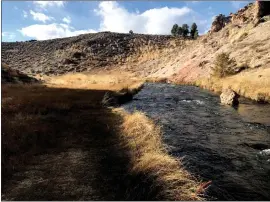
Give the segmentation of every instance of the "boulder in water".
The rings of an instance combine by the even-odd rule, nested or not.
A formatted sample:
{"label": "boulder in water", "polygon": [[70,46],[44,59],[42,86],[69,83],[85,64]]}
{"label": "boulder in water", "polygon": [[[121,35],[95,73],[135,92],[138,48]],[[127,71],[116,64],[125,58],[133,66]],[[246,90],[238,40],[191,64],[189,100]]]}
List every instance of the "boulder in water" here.
{"label": "boulder in water", "polygon": [[239,99],[239,95],[237,93],[230,89],[225,89],[220,96],[221,102],[223,104],[232,105],[234,106],[239,104],[238,97]]}

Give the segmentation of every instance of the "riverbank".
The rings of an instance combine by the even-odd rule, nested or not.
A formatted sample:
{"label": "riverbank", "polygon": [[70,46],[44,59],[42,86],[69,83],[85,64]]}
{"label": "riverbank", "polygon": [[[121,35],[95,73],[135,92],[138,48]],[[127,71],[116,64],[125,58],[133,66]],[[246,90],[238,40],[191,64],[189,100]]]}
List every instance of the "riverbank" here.
{"label": "riverbank", "polygon": [[[264,150],[269,148],[270,144],[269,134],[270,112],[270,107],[266,104],[262,105],[251,102],[240,103],[237,108],[222,105],[218,96],[215,95],[209,91],[190,85],[178,85],[163,83],[146,83],[143,88],[135,97],[132,102],[129,102],[123,105],[124,109],[130,113],[134,113],[137,109],[144,113],[157,124],[162,126],[162,140],[168,147],[170,154],[176,158],[180,158],[186,170],[205,182],[212,181],[205,194],[207,200],[231,201],[258,200],[269,200],[270,196],[268,173],[270,169],[269,156],[262,156]],[[249,179],[253,179],[251,183]]]}
{"label": "riverbank", "polygon": [[212,77],[199,79],[195,81],[189,82],[184,81],[180,81],[174,78],[152,77],[145,79],[145,82],[162,83],[172,83],[178,85],[191,85],[200,87],[211,91],[218,94],[221,94],[222,90],[230,88],[240,95],[244,97],[255,101],[264,103],[265,102],[270,103],[270,67],[268,68],[261,68],[244,71],[232,76],[228,76],[223,78]]}
{"label": "riverbank", "polygon": [[202,200],[202,196],[203,186],[198,183],[197,179],[185,170],[180,160],[169,155],[165,145],[162,140],[162,129],[157,125],[143,113],[137,111],[131,114],[126,112],[122,109],[117,109],[116,112],[121,114],[123,121],[121,126],[122,132],[121,131],[122,145],[130,151],[131,165],[130,163],[131,173],[144,173],[153,178],[155,182],[154,184],[161,188],[161,190],[158,194],[160,198],[167,200]]}
{"label": "riverbank", "polygon": [[[160,130],[151,121],[141,114],[129,115],[117,112],[110,108],[104,107],[102,101],[105,94],[109,92],[123,92],[128,91],[134,93],[142,86],[140,82],[131,81],[128,77],[123,83],[116,81],[114,86],[106,79],[106,85],[95,77],[95,83],[89,85],[87,89],[83,86],[76,87],[80,80],[72,83],[70,79],[65,80],[69,82],[71,89],[64,85],[48,83],[46,85],[34,84],[26,85],[2,84],[2,194],[2,199],[7,200],[198,200],[202,190],[198,182],[181,166],[180,162],[168,155],[160,138]],[[98,85],[101,89],[92,89]]]}
{"label": "riverbank", "polygon": [[242,96],[259,102],[270,102],[270,68],[263,69],[256,69],[247,71],[231,76],[223,78],[217,78],[213,77],[206,79],[202,79],[195,82],[195,85],[213,91],[217,93],[221,93],[223,89],[230,88]]}

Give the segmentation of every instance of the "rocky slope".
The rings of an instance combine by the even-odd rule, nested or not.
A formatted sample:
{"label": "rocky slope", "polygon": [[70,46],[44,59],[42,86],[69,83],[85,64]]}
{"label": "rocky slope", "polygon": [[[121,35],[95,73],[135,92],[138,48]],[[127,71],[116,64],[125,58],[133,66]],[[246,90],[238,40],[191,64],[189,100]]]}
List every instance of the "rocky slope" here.
{"label": "rocky slope", "polygon": [[39,74],[45,74],[49,75],[56,74],[63,74],[69,72],[76,72],[89,71],[95,69],[101,68],[105,69],[116,65],[120,65],[134,61],[138,58],[132,56],[143,54],[145,51],[149,52],[153,51],[158,52],[159,49],[174,47],[172,42],[181,41],[181,39],[175,39],[171,36],[166,36],[134,34],[125,34],[106,32],[100,32],[102,33],[86,34],[74,37],[40,41],[17,42],[11,43],[2,42],[2,61],[13,67],[14,69],[18,69],[26,73]]}
{"label": "rocky slope", "polygon": [[79,72],[110,69],[119,69],[123,71],[130,71],[141,77],[152,77],[163,78],[165,77],[174,82],[193,82],[201,78],[209,77],[211,73],[211,69],[216,55],[222,52],[230,53],[230,57],[235,58],[238,66],[245,66],[252,69],[257,68],[268,68],[270,63],[270,32],[269,9],[269,2],[257,2],[253,4],[249,4],[238,12],[227,17],[222,15],[217,16],[213,23],[210,31],[196,40],[186,39],[171,36],[132,34],[122,34],[118,33],[104,32],[93,34],[86,34],[74,37],[41,41],[6,43],[2,43],[2,61],[6,63],[11,67],[28,74],[39,74],[54,75],[63,74],[69,72]]}

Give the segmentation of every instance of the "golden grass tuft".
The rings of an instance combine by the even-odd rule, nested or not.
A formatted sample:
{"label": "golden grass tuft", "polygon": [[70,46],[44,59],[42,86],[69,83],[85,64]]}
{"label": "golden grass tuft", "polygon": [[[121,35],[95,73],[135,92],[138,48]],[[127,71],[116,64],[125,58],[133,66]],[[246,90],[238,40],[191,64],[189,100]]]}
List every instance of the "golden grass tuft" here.
{"label": "golden grass tuft", "polygon": [[162,193],[159,193],[168,200],[202,200],[202,199],[197,192],[200,186],[199,182],[183,168],[180,161],[168,154],[166,148],[162,142],[161,131],[160,127],[155,125],[153,121],[148,118],[141,112],[136,112],[133,114],[128,114],[124,113],[124,120],[122,126],[121,125],[122,131],[121,137],[122,137],[124,146],[129,148],[132,160],[131,163],[131,172],[138,173],[138,172],[146,174],[154,178],[158,186],[162,187]]}

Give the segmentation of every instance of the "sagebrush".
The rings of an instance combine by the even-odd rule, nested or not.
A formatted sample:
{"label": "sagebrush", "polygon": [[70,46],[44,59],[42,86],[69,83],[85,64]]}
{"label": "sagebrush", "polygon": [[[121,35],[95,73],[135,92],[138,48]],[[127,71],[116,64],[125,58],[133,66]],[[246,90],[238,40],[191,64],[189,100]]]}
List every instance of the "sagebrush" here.
{"label": "sagebrush", "polygon": [[236,69],[235,69],[237,65],[235,59],[232,59],[230,58],[228,53],[222,53],[218,55],[217,56],[214,63],[214,67],[212,67],[213,75],[213,76],[220,77],[225,77],[231,75],[233,75],[237,73]]}

